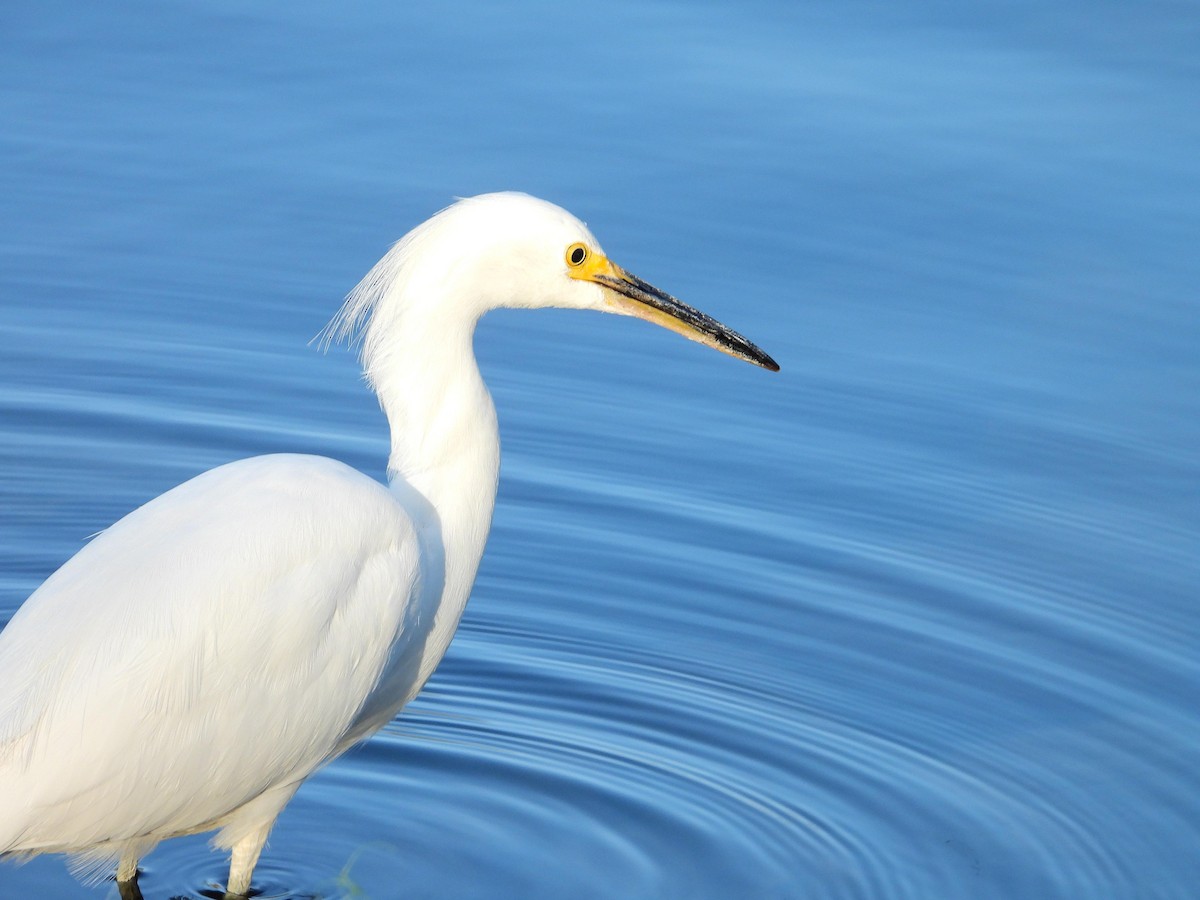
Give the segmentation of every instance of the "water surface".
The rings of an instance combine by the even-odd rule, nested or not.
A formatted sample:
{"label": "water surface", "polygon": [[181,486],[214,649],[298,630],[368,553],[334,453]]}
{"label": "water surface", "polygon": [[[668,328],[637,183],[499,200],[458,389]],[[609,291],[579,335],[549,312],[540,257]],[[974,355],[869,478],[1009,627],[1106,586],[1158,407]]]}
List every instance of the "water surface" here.
{"label": "water surface", "polygon": [[[616,261],[752,336],[784,366],[775,377],[629,320],[554,312],[492,314],[480,327],[476,348],[500,413],[505,456],[495,526],[462,629],[426,691],[380,735],[313,778],[281,817],[255,879],[266,897],[897,898],[1192,897],[1200,880],[1200,615],[1200,359],[1200,203],[1200,15],[1188,4],[620,4],[601,10],[537,4],[408,11],[385,5],[31,4],[0,15],[0,622],[88,536],[154,495],[213,465],[263,452],[328,454],[382,478],[386,424],[344,350],[323,356],[307,343],[392,240],[457,195],[517,188],[557,201],[585,218]],[[165,843],[143,863],[146,898],[198,897],[224,882],[225,862],[197,837]],[[4,897],[115,897],[113,884],[83,887],[49,857],[0,871]]]}

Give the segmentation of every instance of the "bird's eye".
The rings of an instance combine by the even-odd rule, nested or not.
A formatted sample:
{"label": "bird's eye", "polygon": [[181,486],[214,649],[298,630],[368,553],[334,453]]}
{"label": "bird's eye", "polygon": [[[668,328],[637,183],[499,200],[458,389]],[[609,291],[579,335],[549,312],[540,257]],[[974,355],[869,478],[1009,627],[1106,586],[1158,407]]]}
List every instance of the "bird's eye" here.
{"label": "bird's eye", "polygon": [[566,260],[571,267],[578,267],[587,259],[588,255],[587,247],[581,243],[577,243],[570,246],[566,252]]}

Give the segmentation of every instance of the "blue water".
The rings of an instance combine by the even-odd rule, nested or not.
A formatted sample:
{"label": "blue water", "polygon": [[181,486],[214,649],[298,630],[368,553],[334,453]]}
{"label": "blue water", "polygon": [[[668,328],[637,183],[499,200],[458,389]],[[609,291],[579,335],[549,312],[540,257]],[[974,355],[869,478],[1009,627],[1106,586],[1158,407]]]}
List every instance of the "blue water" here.
{"label": "blue water", "polygon": [[[268,898],[1187,898],[1200,892],[1200,750],[1200,8],[1188,3],[677,3],[599,5],[224,3],[7,4],[0,28],[0,622],[89,535],[168,487],[228,459],[283,450],[328,454],[382,477],[386,425],[345,350],[322,355],[307,343],[388,244],[456,195],[519,188],[579,213],[620,264],[747,333],[783,365],[774,376],[636,322],[574,313],[493,313],[478,330],[477,349],[500,413],[505,456],[494,529],[463,627],[427,690],[385,731],[311,780],[281,817],[255,881]],[[200,897],[223,882],[226,862],[198,837],[165,843],[143,863],[146,900]],[[79,886],[56,857],[0,868],[2,897],[114,898],[115,885]]]}

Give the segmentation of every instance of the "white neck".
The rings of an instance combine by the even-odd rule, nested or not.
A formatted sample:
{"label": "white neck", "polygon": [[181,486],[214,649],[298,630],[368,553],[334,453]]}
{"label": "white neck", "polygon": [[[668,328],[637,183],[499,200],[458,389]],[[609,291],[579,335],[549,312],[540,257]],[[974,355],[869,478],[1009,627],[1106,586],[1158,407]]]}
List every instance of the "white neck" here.
{"label": "white neck", "polygon": [[430,317],[416,309],[406,311],[392,329],[388,349],[370,362],[369,374],[391,427],[391,450],[388,468],[391,489],[422,527],[435,530],[444,556],[445,585],[430,638],[433,662],[440,658],[463,612],[490,527],[499,475],[499,437],[494,406],[478,370],[472,347],[474,317]]}

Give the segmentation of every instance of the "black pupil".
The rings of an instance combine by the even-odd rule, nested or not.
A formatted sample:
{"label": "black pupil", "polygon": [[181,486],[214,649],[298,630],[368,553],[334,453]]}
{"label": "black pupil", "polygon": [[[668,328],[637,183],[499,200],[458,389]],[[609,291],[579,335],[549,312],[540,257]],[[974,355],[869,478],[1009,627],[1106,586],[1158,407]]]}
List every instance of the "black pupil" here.
{"label": "black pupil", "polygon": [[586,253],[582,247],[575,247],[571,253],[571,263],[578,265],[583,261]]}

